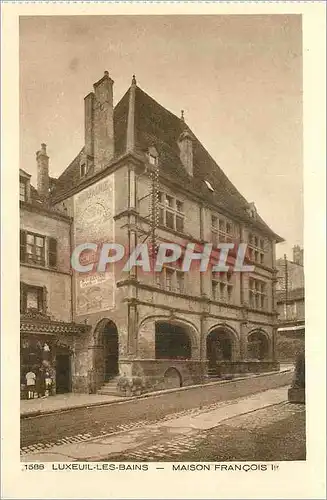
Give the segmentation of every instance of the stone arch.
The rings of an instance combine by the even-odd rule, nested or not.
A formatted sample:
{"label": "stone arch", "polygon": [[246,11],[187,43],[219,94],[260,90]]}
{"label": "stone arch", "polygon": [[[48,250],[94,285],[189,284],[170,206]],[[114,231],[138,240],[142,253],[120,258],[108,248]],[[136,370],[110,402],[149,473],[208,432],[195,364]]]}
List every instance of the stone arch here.
{"label": "stone arch", "polygon": [[233,328],[226,324],[217,324],[209,329],[206,339],[206,354],[209,364],[209,368],[216,366],[217,362],[222,361],[226,361],[231,362],[236,360],[239,349],[239,337],[237,333]]}
{"label": "stone arch", "polygon": [[[190,342],[190,359],[197,359],[199,356],[199,348],[200,344],[199,339],[199,331],[193,323],[183,318],[165,315],[154,315],[144,318],[139,325],[139,339],[149,325],[151,330],[147,333],[149,338],[151,335],[151,341],[153,345],[153,351],[152,356],[156,358],[156,327],[158,332],[158,324],[164,324],[169,325],[173,331],[181,333],[182,328],[188,337]],[[157,335],[157,341],[158,339],[158,334]]]}
{"label": "stone arch", "polygon": [[170,388],[175,388],[182,387],[182,377],[180,372],[174,367],[170,367],[165,371],[164,376],[164,384],[165,388],[169,389]]}
{"label": "stone arch", "polygon": [[94,355],[94,369],[96,373],[97,386],[100,386],[114,376],[118,375],[119,371],[118,361],[119,359],[119,344],[118,329],[115,323],[110,318],[104,318],[99,321],[95,327],[93,337],[95,342]]}
{"label": "stone arch", "polygon": [[265,360],[269,359],[270,355],[271,347],[271,340],[269,336],[265,330],[256,328],[250,331],[247,336],[247,355],[248,359]]}

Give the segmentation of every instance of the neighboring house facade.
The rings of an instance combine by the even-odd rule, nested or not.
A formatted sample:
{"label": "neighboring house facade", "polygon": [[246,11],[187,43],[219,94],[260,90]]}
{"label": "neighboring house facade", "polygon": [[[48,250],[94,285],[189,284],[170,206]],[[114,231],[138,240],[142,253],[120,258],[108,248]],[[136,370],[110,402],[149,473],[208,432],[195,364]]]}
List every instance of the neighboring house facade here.
{"label": "neighboring house facade", "polygon": [[278,356],[280,360],[292,360],[304,349],[305,327],[305,294],[304,281],[303,250],[298,246],[293,246],[293,260],[288,260],[285,255],[283,259],[277,259],[276,264],[278,271],[278,280],[276,288],[277,297],[278,319],[278,345],[277,343]]}
{"label": "neighboring house facade", "polygon": [[[37,384],[33,384],[33,392],[28,384],[28,379],[36,381],[41,368],[48,372],[51,379],[49,390],[50,394],[71,391],[72,356],[75,338],[86,333],[88,328],[84,325],[77,325],[72,322],[72,305],[70,257],[71,219],[50,207],[42,197],[42,187],[38,181],[38,192],[30,183],[30,175],[20,169],[20,302],[21,324],[20,328],[21,338],[21,395],[24,399],[31,393],[38,392]],[[38,155],[38,161],[48,162],[44,144]],[[42,165],[42,174],[47,166]]]}
{"label": "neighboring house facade", "polygon": [[[89,331],[76,337],[71,372],[72,390],[83,392],[96,392],[108,380],[119,375],[142,377],[153,388],[193,384],[205,380],[208,374],[212,376],[277,369],[276,338],[277,331],[275,245],[283,240],[267,226],[257,213],[253,203],[248,203],[231,183],[186,124],[183,116],[178,118],[160,105],[138,87],[134,77],[131,86],[117,105],[113,108],[113,82],[106,71],[85,99],[85,145],[75,159],[54,183],[48,200],[56,214],[61,213],[68,226],[71,220],[71,251],[79,244],[113,242],[123,244],[127,257],[139,243],[147,242],[153,253],[160,242],[178,243],[184,250],[189,242],[200,252],[206,242],[215,244],[222,242],[248,243],[247,263],[255,266],[252,273],[229,272],[225,273],[200,272],[198,266],[193,266],[188,274],[181,271],[179,263],[165,266],[161,273],[145,272],[138,267],[123,272],[121,264],[109,265],[105,272],[72,273],[72,321],[89,326]],[[80,261],[85,265],[95,260],[96,256],[85,252]],[[235,257],[232,252],[228,264],[233,265]]]}

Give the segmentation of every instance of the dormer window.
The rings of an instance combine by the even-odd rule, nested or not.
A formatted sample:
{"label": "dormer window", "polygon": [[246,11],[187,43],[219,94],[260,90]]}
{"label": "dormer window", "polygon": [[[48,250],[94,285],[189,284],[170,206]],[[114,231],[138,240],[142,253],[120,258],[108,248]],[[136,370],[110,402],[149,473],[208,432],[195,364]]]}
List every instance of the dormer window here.
{"label": "dormer window", "polygon": [[84,163],[81,163],[80,168],[80,177],[82,178],[86,176],[86,163],[82,162]]}
{"label": "dormer window", "polygon": [[151,156],[153,155],[149,155],[149,161],[151,165],[157,165],[157,157]]}
{"label": "dormer window", "polygon": [[148,160],[151,165],[156,166],[158,165],[158,153],[155,147],[153,146],[152,146],[148,149],[147,154],[147,156]]}
{"label": "dormer window", "polygon": [[249,205],[248,210],[247,210],[250,217],[254,219],[256,218],[257,212],[255,205],[252,201]]}

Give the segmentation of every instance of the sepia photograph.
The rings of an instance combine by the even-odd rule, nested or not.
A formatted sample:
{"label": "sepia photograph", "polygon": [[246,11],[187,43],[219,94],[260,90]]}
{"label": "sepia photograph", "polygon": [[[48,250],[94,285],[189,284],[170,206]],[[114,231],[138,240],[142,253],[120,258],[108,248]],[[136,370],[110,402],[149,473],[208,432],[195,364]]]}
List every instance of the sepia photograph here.
{"label": "sepia photograph", "polygon": [[323,147],[324,110],[322,63],[323,5],[303,6],[295,2],[247,2],[248,10],[239,5],[205,6],[199,2],[162,5],[61,2],[9,4],[2,7],[2,291],[2,351],[3,451],[6,473],[5,498],[171,498],[322,498],[324,395],[324,268],[325,234]]}
{"label": "sepia photograph", "polygon": [[21,455],[23,461],[173,461],[305,460],[304,312],[302,110],[302,40],[301,15],[263,16],[172,16],[20,17],[20,120],[21,134],[20,165]]}

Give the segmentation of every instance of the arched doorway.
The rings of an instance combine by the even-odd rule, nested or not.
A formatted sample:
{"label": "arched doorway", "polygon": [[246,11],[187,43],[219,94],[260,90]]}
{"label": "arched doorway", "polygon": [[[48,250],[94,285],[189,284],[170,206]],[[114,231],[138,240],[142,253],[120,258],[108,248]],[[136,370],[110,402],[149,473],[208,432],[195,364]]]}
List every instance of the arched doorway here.
{"label": "arched doorway", "polygon": [[229,362],[233,360],[234,350],[234,341],[233,334],[228,330],[222,327],[220,327],[213,330],[208,334],[207,339],[207,358],[209,365],[209,370],[216,369],[218,362],[228,361]]}
{"label": "arched doorway", "polygon": [[181,375],[177,369],[170,367],[164,374],[164,387],[167,389],[182,387],[182,379]]}
{"label": "arched doorway", "polygon": [[249,359],[263,360],[269,358],[269,343],[267,337],[262,331],[256,331],[249,334],[248,339],[248,348],[247,350]]}
{"label": "arched doorway", "polygon": [[108,381],[119,373],[119,367],[118,363],[119,357],[119,346],[118,331],[114,322],[106,319],[101,321],[96,328],[97,340],[98,338],[97,347],[97,353],[95,361],[95,369],[98,374],[98,379],[100,383],[106,382]]}
{"label": "arched doorway", "polygon": [[116,325],[112,321],[108,321],[103,330],[103,336],[104,358],[104,380],[107,381],[111,378],[115,376],[119,373],[118,362],[119,343],[118,342],[118,331]]}
{"label": "arched doorway", "polygon": [[182,360],[191,359],[192,355],[192,346],[190,337],[186,328],[185,327],[167,322],[155,322],[155,355],[156,359],[178,359]]}
{"label": "arched doorway", "polygon": [[64,347],[57,347],[56,352],[56,394],[62,394],[71,392],[71,353],[69,349]]}

